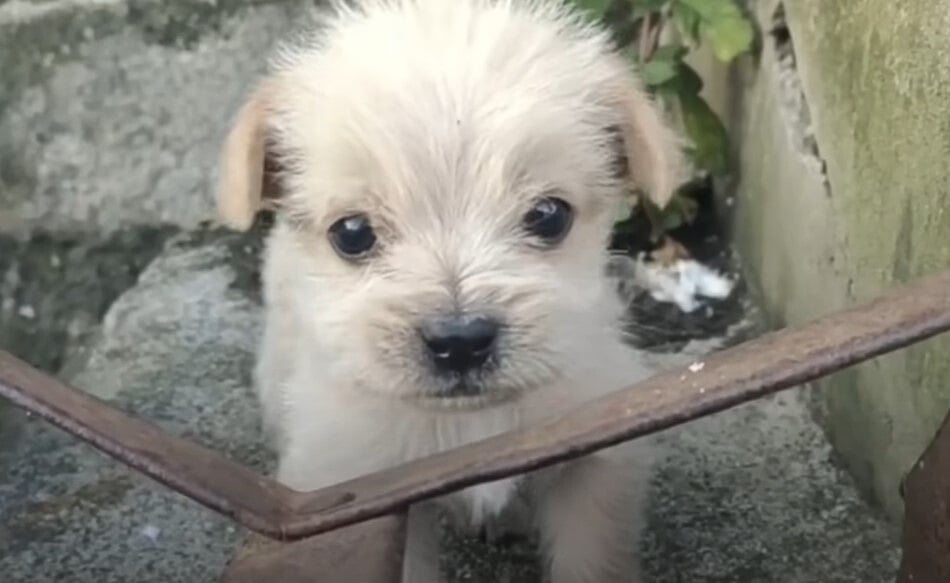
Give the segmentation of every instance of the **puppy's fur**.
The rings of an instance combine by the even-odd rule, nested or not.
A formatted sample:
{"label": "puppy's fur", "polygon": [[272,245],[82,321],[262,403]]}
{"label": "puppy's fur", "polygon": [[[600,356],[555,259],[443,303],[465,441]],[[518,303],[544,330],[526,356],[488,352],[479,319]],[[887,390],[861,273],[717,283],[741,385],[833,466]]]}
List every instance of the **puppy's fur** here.
{"label": "puppy's fur", "polygon": [[[621,388],[649,374],[639,355],[624,345],[618,325],[624,308],[605,274],[607,240],[617,204],[634,186],[663,204],[681,177],[680,145],[623,60],[613,52],[607,35],[555,0],[367,0],[358,4],[338,4],[317,32],[279,53],[272,70],[238,115],[224,148],[218,199],[222,218],[233,228],[246,229],[260,208],[278,208],[278,219],[267,241],[264,270],[266,325],[255,376],[266,423],[280,450],[279,479],[295,489],[311,490],[484,438],[572,409],[584,401]],[[480,527],[520,508],[537,527],[553,583],[602,583],[639,581],[635,550],[650,453],[639,441],[520,478],[482,485],[412,509],[404,580],[423,583],[438,581],[438,512],[444,508],[462,526]],[[417,330],[426,317],[453,310],[491,312],[504,322],[493,367],[475,379],[476,391],[450,397],[445,379],[431,372]],[[538,246],[521,227],[521,219],[539,197],[555,194],[569,203],[575,212],[572,229],[557,246]],[[366,215],[377,232],[377,246],[363,261],[347,261],[336,253],[327,235],[334,221],[358,212]]]}

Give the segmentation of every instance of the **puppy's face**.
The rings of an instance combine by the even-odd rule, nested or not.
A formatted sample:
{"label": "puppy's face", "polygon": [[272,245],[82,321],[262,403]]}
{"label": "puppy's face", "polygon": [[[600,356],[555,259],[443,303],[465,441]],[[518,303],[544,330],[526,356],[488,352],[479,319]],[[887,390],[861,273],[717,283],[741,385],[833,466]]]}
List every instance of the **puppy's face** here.
{"label": "puppy's face", "polygon": [[362,11],[344,10],[327,24],[319,47],[288,51],[240,114],[225,147],[219,203],[224,219],[235,228],[246,228],[261,205],[275,205],[281,217],[271,260],[290,263],[289,307],[320,343],[313,349],[334,355],[334,368],[361,389],[450,406],[482,404],[513,398],[570,376],[570,360],[612,337],[617,303],[603,276],[606,244],[614,211],[632,181],[662,203],[679,179],[679,153],[674,139],[621,60],[610,53],[605,36],[582,26],[557,5],[533,2],[521,7],[484,0],[369,2]]}

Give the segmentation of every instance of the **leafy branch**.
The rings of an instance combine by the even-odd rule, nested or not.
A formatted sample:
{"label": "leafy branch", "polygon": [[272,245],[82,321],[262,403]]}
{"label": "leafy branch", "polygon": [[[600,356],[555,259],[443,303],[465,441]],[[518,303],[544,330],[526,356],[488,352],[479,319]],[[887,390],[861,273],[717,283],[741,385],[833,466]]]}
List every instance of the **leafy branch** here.
{"label": "leafy branch", "polygon": [[[649,91],[677,117],[689,142],[686,153],[694,168],[694,181],[710,175],[723,175],[728,169],[729,139],[724,125],[702,95],[703,82],[700,76],[684,59],[704,42],[709,44],[716,58],[726,63],[751,50],[754,39],[753,27],[740,8],[736,0],[574,0],[580,7],[609,27],[620,49],[639,71]],[[653,228],[653,236],[656,240],[668,231],[689,223],[696,217],[697,205],[681,188],[667,207],[660,209],[641,196],[640,200]]]}

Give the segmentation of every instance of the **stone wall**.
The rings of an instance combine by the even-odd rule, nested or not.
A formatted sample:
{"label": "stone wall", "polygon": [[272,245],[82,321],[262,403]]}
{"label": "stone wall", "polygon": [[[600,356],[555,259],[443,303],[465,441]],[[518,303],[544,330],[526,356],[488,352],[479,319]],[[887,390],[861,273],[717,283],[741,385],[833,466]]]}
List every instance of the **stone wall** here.
{"label": "stone wall", "polygon": [[25,234],[34,230],[109,231],[121,226],[166,223],[188,227],[212,217],[210,187],[222,134],[246,90],[263,68],[275,41],[287,35],[313,0],[0,0],[0,140],[0,233]]}
{"label": "stone wall", "polygon": [[[775,325],[797,324],[870,298],[895,285],[950,267],[950,36],[950,0],[895,2],[888,0],[760,0],[749,4],[763,32],[760,51],[727,71],[700,57],[700,64],[710,76],[709,97],[727,119],[735,139],[737,167],[733,228],[749,275]],[[820,413],[836,450],[867,493],[896,519],[901,515],[899,481],[929,441],[950,406],[950,340],[943,337],[877,360],[825,380],[816,394]]]}

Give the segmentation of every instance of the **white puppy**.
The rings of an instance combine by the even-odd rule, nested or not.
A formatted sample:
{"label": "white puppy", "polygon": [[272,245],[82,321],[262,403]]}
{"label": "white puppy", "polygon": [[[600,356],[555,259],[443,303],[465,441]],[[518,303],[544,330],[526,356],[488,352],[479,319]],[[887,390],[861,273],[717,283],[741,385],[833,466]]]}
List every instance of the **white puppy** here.
{"label": "white puppy", "polygon": [[[606,35],[560,2],[501,0],[369,0],[357,5],[339,5],[312,37],[280,53],[270,73],[239,114],[224,149],[218,202],[227,225],[247,229],[260,208],[277,208],[277,220],[267,242],[264,271],[266,326],[255,376],[267,426],[275,435],[280,453],[279,479],[294,489],[312,490],[484,438],[569,410],[584,401],[618,389],[649,374],[640,356],[621,342],[622,304],[605,273],[606,246],[617,203],[635,187],[664,203],[682,175],[679,143]],[[411,509],[405,580],[422,583],[439,581],[437,509],[448,509],[461,525],[479,526],[523,498],[528,501],[553,583],[630,583],[640,579],[635,550],[650,456],[640,441],[513,480],[482,485]]]}

